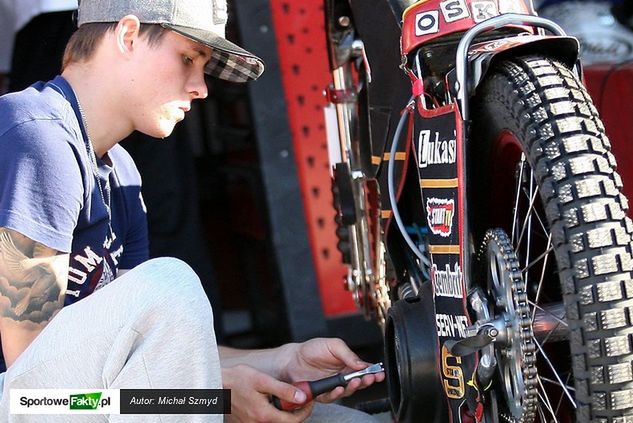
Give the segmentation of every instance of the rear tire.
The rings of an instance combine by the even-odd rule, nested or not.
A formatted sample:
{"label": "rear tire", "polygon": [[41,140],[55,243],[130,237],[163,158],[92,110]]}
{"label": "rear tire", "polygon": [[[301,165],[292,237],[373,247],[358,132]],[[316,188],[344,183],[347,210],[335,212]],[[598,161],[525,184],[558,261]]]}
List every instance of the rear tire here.
{"label": "rear tire", "polygon": [[[469,146],[470,164],[469,209],[477,246],[488,228],[502,227],[510,234],[521,265],[533,264],[524,274],[530,300],[546,305],[564,301],[570,350],[554,345],[553,361],[564,366],[562,377],[570,376],[575,406],[563,396],[568,404],[560,410],[561,421],[575,421],[623,422],[622,416],[633,417],[633,263],[632,222],[625,214],[629,204],[621,192],[622,185],[604,128],[587,93],[574,74],[564,65],[552,59],[535,56],[506,59],[494,65],[478,89],[472,104],[473,120]],[[549,365],[541,358],[538,365],[543,388],[538,391],[549,394]],[[553,419],[546,409],[538,421]],[[525,231],[521,229],[529,220],[533,227]],[[546,254],[537,262],[539,256],[551,249],[554,254]],[[534,202],[530,194],[537,191]]]}

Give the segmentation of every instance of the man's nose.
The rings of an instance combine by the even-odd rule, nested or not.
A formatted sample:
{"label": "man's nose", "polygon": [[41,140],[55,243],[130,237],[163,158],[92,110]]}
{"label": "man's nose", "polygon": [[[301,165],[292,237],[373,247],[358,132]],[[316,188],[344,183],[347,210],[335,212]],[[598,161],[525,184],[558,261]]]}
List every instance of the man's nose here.
{"label": "man's nose", "polygon": [[205,99],[208,95],[208,89],[203,72],[200,72],[200,74],[196,74],[196,76],[192,77],[190,81],[190,87],[189,91],[192,95],[194,99]]}

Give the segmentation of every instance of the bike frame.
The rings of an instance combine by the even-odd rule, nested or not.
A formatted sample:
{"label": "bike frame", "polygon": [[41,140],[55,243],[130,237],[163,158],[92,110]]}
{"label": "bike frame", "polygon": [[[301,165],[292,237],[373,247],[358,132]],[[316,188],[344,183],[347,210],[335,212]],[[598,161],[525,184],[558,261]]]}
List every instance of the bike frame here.
{"label": "bike frame", "polygon": [[[420,261],[424,259],[417,244],[408,236],[398,212],[397,202],[404,185],[411,160],[415,161],[420,189],[421,209],[426,219],[430,278],[433,289],[432,302],[436,336],[435,366],[446,402],[448,421],[485,420],[485,412],[481,394],[486,387],[478,386],[478,376],[487,371],[485,363],[495,362],[492,350],[483,350],[484,359],[478,353],[462,356],[455,354],[451,347],[458,341],[474,334],[470,314],[483,308],[473,300],[468,309],[469,293],[482,282],[473,279],[468,197],[475,194],[468,192],[468,149],[476,147],[477,140],[469,139],[469,100],[491,64],[500,57],[537,52],[553,56],[580,72],[577,62],[578,43],[553,22],[537,17],[530,0],[422,0],[405,9],[402,16],[401,39],[402,68],[411,81],[412,99],[404,109],[389,153],[384,156],[388,158],[388,180],[378,184],[367,168],[361,155],[369,141],[360,137],[357,99],[358,83],[371,84],[371,67],[362,41],[353,38],[348,30],[337,41],[346,54],[331,53],[334,85],[327,91],[331,105],[330,120],[338,129],[338,138],[329,140],[335,179],[351,179],[347,197],[348,211],[342,220],[351,227],[351,259],[348,286],[368,316],[372,308],[377,311],[378,321],[384,324],[390,304],[388,291],[398,285],[398,279],[389,281],[383,242],[379,238],[387,238],[394,219],[411,251]],[[429,90],[430,69],[434,63],[434,50],[448,47],[454,54],[453,65],[441,72],[444,96],[440,98]],[[378,199],[380,189],[389,186],[389,201]],[[329,6],[329,15],[336,13],[336,6]],[[360,63],[354,76],[353,60]]]}

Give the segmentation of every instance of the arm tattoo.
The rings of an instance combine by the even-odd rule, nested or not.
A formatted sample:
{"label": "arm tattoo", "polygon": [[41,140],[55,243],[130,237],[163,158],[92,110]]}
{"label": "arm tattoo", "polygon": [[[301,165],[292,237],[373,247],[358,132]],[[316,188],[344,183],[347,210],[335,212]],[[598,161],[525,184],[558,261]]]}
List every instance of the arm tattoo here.
{"label": "arm tattoo", "polygon": [[35,242],[13,231],[0,227],[0,316],[19,322],[32,322],[37,324],[49,321],[63,305],[66,282],[64,271],[68,265],[67,255],[55,255],[56,251]]}

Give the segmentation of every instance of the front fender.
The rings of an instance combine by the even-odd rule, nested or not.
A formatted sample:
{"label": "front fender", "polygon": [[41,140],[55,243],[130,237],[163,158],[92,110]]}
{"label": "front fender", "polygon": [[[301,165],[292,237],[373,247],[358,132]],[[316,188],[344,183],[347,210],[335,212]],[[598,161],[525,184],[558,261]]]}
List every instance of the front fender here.
{"label": "front fender", "polygon": [[[538,54],[559,60],[571,70],[577,65],[580,45],[576,38],[568,36],[526,35],[517,36],[487,41],[472,45],[468,52],[468,79],[467,83],[469,95],[473,94],[479,84],[484,78],[488,70],[496,61],[504,59],[510,56],[521,56],[533,54]],[[453,70],[448,76],[449,80],[457,78]],[[452,84],[448,86],[454,87],[456,85]]]}

